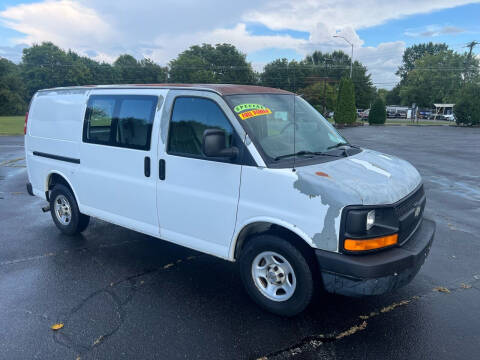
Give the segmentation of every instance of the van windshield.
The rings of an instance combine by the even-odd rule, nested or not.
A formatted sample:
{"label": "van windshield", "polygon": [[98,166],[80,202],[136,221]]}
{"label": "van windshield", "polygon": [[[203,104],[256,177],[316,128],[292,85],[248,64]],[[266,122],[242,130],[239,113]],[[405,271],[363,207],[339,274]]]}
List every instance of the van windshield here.
{"label": "van windshield", "polygon": [[312,156],[323,153],[339,145],[348,143],[325,118],[307,102],[299,96],[284,94],[243,94],[226,96],[229,104],[250,137],[267,157],[269,161],[275,161],[292,156]]}

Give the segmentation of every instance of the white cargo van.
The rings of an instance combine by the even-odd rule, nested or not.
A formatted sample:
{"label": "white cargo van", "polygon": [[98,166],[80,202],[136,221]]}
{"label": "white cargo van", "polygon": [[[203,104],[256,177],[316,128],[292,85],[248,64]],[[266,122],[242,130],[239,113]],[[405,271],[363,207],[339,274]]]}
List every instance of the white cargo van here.
{"label": "white cargo van", "polygon": [[54,222],[63,233],[72,235],[85,230],[91,216],[231,261],[238,261],[242,279],[248,293],[263,308],[280,315],[295,315],[309,304],[316,284],[329,292],[353,296],[381,294],[407,284],[418,272],[428,254],[434,235],[435,223],[422,217],[426,199],[420,175],[409,163],[396,157],[350,145],[322,116],[300,97],[283,90],[253,86],[221,85],[159,85],[104,86],[63,88],[38,91],[33,98],[26,121],[25,145],[30,193],[46,200]]}

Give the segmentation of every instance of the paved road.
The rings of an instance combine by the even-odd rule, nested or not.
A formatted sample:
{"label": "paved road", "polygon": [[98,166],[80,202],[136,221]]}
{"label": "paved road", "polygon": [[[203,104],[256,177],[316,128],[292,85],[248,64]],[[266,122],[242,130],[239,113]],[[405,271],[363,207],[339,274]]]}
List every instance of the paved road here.
{"label": "paved road", "polygon": [[[26,174],[21,137],[0,137],[0,358],[12,359],[219,359],[254,359],[266,356],[272,359],[365,359],[387,358],[392,359],[469,359],[477,357],[480,350],[480,150],[480,130],[449,127],[366,127],[343,130],[344,135],[354,143],[406,158],[418,168],[424,177],[428,199],[426,216],[437,220],[437,235],[429,259],[412,283],[392,294],[369,298],[355,299],[330,295],[317,299],[305,313],[293,319],[286,319],[265,313],[253,304],[243,290],[235,265],[170,244],[94,219],[85,234],[72,239],[61,235],[54,226],[49,215],[41,212],[42,201],[27,195],[25,190]],[[55,334],[49,327],[57,321],[66,326]],[[446,287],[449,292],[433,291],[438,287]]]}

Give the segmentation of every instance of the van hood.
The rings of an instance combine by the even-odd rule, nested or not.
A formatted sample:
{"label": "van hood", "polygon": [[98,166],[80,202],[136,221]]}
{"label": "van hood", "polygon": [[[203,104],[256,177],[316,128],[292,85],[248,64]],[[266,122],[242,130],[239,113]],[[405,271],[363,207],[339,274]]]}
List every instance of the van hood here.
{"label": "van hood", "polygon": [[[318,186],[318,190],[325,189],[325,184],[329,190],[334,186],[340,192],[358,195],[349,197],[356,198],[362,205],[374,205],[394,203],[411,193],[421,182],[421,177],[417,170],[408,162],[397,157],[370,150],[363,149],[360,153],[333,161],[296,168],[299,179],[303,178],[308,181],[310,191]],[[310,196],[317,196],[313,192]]]}

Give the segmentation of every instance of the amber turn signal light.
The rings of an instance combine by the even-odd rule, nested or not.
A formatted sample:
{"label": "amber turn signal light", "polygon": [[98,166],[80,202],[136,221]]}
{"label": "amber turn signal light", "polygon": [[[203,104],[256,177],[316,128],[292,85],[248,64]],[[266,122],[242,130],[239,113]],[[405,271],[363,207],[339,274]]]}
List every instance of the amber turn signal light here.
{"label": "amber turn signal light", "polygon": [[360,240],[348,239],[344,240],[344,249],[350,251],[362,251],[373,250],[382,248],[394,245],[398,243],[398,234],[395,234],[386,236]]}

